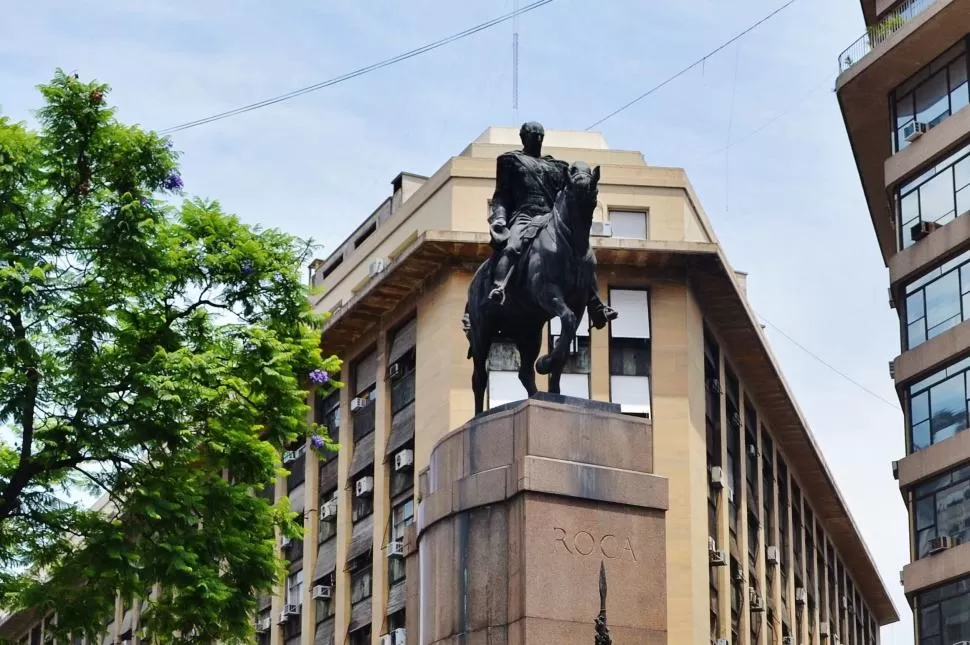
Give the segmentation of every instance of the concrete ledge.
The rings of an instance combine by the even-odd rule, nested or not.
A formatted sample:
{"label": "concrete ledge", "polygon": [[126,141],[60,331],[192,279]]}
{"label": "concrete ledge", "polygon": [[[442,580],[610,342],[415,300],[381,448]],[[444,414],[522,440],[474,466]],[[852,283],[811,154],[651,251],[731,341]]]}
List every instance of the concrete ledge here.
{"label": "concrete ledge", "polygon": [[888,261],[891,285],[895,288],[908,281],[966,247],[970,239],[970,213],[963,213],[919,242],[897,252]]}
{"label": "concrete ledge", "polygon": [[965,543],[954,547],[941,553],[923,558],[906,565],[902,572],[902,580],[904,591],[908,596],[918,592],[970,574],[970,543]]}
{"label": "concrete ledge", "polygon": [[963,464],[970,460],[970,430],[965,430],[956,435],[936,444],[900,459],[898,463],[898,480],[900,489],[904,491],[913,486],[933,476],[938,475]]}
{"label": "concrete ledge", "polygon": [[910,350],[905,351],[894,360],[894,380],[898,389],[907,383],[921,376],[935,371],[965,353],[970,344],[970,321],[964,321],[950,329]]}
{"label": "concrete ledge", "polygon": [[529,456],[517,463],[517,492],[527,491],[567,496],[588,500],[663,510],[668,510],[668,483],[666,478],[650,474],[591,466],[586,464],[553,460]]}

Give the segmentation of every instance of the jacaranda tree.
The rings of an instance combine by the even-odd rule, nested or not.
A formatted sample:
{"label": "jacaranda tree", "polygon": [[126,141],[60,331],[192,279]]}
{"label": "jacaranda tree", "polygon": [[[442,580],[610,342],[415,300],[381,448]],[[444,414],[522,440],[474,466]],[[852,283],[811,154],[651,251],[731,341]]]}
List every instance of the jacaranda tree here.
{"label": "jacaranda tree", "polygon": [[[320,354],[321,320],[312,313],[300,275],[311,246],[282,232],[246,226],[211,201],[181,198],[182,182],[170,142],[154,133],[119,122],[106,102],[107,86],[58,72],[42,92],[36,131],[0,115],[0,601],[8,608],[29,607],[56,614],[57,631],[95,636],[113,613],[115,596],[152,598],[142,613],[142,624],[154,643],[240,642],[251,637],[256,595],[276,584],[283,568],[274,551],[274,529],[296,537],[302,526],[284,504],[272,505],[257,494],[281,472],[280,449],[311,437],[316,447],[330,439],[308,420],[307,388],[333,389],[340,360]],[[88,505],[98,495],[110,501],[103,509]]]}

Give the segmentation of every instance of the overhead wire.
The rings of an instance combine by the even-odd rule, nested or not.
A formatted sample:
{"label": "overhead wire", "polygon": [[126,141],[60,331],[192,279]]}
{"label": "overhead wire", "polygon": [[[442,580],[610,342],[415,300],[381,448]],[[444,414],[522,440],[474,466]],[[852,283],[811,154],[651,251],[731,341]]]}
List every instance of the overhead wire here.
{"label": "overhead wire", "polygon": [[536,0],[536,1],[503,15],[414,49],[321,82],[230,110],[170,127],[160,131],[161,134],[170,134],[235,116],[285,101],[359,77],[434,50],[508,21],[518,16],[549,4],[555,0]]}
{"label": "overhead wire", "polygon": [[636,104],[685,74],[699,65],[703,65],[706,60],[740,39],[796,2],[798,0],[789,0],[739,33],[692,63],[613,111],[585,128],[588,131],[598,126]]}

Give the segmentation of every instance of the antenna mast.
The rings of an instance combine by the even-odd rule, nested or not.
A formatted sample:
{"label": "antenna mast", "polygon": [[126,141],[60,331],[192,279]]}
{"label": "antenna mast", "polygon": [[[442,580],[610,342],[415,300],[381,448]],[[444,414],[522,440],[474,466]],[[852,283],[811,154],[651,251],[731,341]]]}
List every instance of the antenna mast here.
{"label": "antenna mast", "polygon": [[513,25],[512,48],[512,97],[513,125],[518,124],[518,42],[519,38],[518,27],[518,22],[519,0],[513,0]]}

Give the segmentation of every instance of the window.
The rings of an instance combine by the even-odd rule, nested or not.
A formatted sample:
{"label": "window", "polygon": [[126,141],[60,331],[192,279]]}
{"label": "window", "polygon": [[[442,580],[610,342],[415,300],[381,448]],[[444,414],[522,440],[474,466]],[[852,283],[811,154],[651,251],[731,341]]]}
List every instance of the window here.
{"label": "window", "polygon": [[894,142],[896,151],[903,149],[909,144],[903,134],[903,129],[909,124],[915,121],[925,124],[928,128],[932,128],[968,104],[969,99],[967,81],[967,54],[965,41],[961,40],[949,50],[926,66],[897,88],[893,93],[895,124]]}
{"label": "window", "polygon": [[391,413],[395,415],[415,400],[415,350],[412,348],[394,364],[396,368],[402,370],[400,374],[392,379],[391,390]]}
{"label": "window", "polygon": [[913,516],[917,557],[921,558],[929,555],[930,541],[935,537],[949,536],[959,543],[970,541],[970,466],[965,466],[918,485],[914,491],[914,509]]}
{"label": "window", "polygon": [[[589,399],[590,394],[589,378],[591,363],[591,357],[588,315],[585,311],[578,325],[576,337],[570,349],[569,356],[560,379],[560,391],[563,395]],[[561,332],[561,322],[558,317],[550,320],[548,340],[550,349],[558,338]]]}
{"label": "window", "polygon": [[330,509],[336,510],[337,506],[338,494],[337,490],[331,490],[320,496],[321,503],[320,516],[320,522],[318,538],[319,543],[325,542],[335,537],[337,533],[337,523],[335,514],[331,517],[324,517],[323,508],[326,505]]}
{"label": "window", "polygon": [[354,604],[370,598],[372,594],[372,571],[369,556],[357,559],[354,564],[356,565],[351,574],[351,603]]}
{"label": "window", "polygon": [[286,598],[286,604],[291,604],[302,605],[302,590],[304,577],[302,569],[287,577]]}
{"label": "window", "polygon": [[[392,521],[391,542],[399,542],[403,541],[406,528],[414,523],[414,503],[411,498],[394,508],[392,512]],[[392,585],[404,579],[406,574],[405,567],[405,560],[402,558],[392,558],[389,563],[389,582]]]}
{"label": "window", "polygon": [[610,304],[620,315],[610,323],[610,381],[611,401],[619,403],[623,412],[650,414],[650,325],[648,292],[644,290],[632,290],[610,289],[609,294]]}
{"label": "window", "polygon": [[[356,362],[353,372],[354,386],[354,400],[359,403],[352,403],[351,410],[353,418],[353,435],[355,442],[364,436],[374,431],[376,418],[376,407],[375,402],[377,398],[376,382],[377,356],[376,352],[372,352]],[[355,411],[353,406],[361,406]]]}
{"label": "window", "polygon": [[350,645],[371,645],[371,626],[368,625],[355,631],[350,634]]}
{"label": "window", "polygon": [[609,214],[611,226],[611,235],[615,238],[626,238],[647,240],[647,213],[643,211],[630,211],[610,210]]}
{"label": "window", "polygon": [[[352,522],[355,523],[373,514],[373,494],[356,495],[356,490],[353,490],[354,496],[352,516]],[[372,477],[373,467],[368,468],[357,480],[363,477]]]}
{"label": "window", "polygon": [[[322,598],[316,599],[316,612],[315,616],[317,624],[334,616],[336,604],[333,597],[330,599],[324,599]],[[317,580],[316,584],[325,586],[329,586],[333,591],[336,587],[335,582],[335,576],[332,572]]]}
{"label": "window", "polygon": [[489,375],[488,388],[488,407],[493,408],[507,403],[527,399],[528,395],[518,378],[518,373],[520,362],[518,351],[514,343],[508,342],[494,342],[491,347],[488,362]]}
{"label": "window", "polygon": [[911,349],[944,332],[970,317],[970,251],[967,251],[904,286],[905,302],[905,314],[900,317],[903,322],[903,337],[904,349]]}
{"label": "window", "polygon": [[759,501],[758,492],[758,459],[757,436],[757,415],[749,400],[746,398],[744,405],[745,417],[745,475],[747,490],[747,506],[749,514],[757,518]]}
{"label": "window", "polygon": [[[340,418],[340,409],[339,392],[333,392],[325,397],[316,394],[314,409],[315,423],[324,427],[327,431],[332,441],[336,442],[339,440]],[[321,454],[321,460],[325,461],[335,456],[335,453],[324,455]]]}
{"label": "window", "polygon": [[967,407],[968,391],[967,382],[970,377],[970,358],[966,358],[940,371],[912,384],[907,387],[909,411],[908,420],[910,452],[916,452],[950,437],[967,428]]}
{"label": "window", "polygon": [[915,243],[912,228],[922,222],[934,222],[940,225],[944,225],[970,209],[970,149],[969,144],[948,156],[926,170],[919,176],[899,186],[897,190],[897,219],[900,248],[906,248]]}
{"label": "window", "polygon": [[[782,589],[787,590],[787,581],[791,564],[791,558],[789,554],[790,537],[788,515],[789,508],[788,485],[788,473],[786,465],[779,454],[777,467],[778,471],[778,498],[779,530],[780,572]],[[781,594],[783,607],[787,607],[787,591]],[[787,608],[782,613],[787,616]]]}

